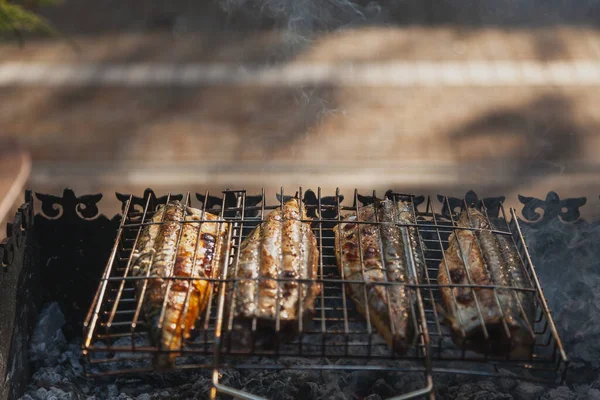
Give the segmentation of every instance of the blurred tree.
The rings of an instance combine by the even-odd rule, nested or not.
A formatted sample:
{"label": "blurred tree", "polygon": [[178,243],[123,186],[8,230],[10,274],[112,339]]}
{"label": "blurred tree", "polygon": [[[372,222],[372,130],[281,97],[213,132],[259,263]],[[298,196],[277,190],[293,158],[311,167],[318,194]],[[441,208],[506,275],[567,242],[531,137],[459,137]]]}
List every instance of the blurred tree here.
{"label": "blurred tree", "polygon": [[46,20],[42,17],[36,15],[35,11],[41,6],[58,4],[62,0],[0,0],[0,38],[10,37],[15,38],[22,42],[24,33],[39,33],[47,35],[58,35],[58,31]]}

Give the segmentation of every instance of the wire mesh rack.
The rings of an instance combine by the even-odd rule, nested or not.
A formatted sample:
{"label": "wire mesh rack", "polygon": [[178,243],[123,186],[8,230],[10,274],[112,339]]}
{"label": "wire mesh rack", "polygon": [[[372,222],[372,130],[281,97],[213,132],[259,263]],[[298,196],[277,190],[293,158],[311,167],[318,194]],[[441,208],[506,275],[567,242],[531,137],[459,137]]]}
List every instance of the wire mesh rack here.
{"label": "wire mesh rack", "polygon": [[[361,282],[344,279],[337,265],[334,228],[350,215],[357,215],[362,207],[375,207],[379,200],[376,192],[364,197],[355,190],[352,205],[346,205],[339,191],[328,196],[299,188],[293,197],[280,190],[270,202],[263,189],[259,195],[249,195],[243,190],[227,190],[217,197],[209,195],[168,195],[158,199],[152,196],[141,202],[132,197],[126,202],[114,247],[85,322],[83,351],[87,376],[96,376],[153,371],[152,357],[167,350],[156,347],[150,339],[142,310],[144,298],[136,288],[136,281],[156,278],[133,276],[132,254],[144,227],[150,224],[158,205],[177,199],[188,205],[216,215],[216,219],[195,222],[219,224],[227,233],[223,263],[211,267],[222,272],[216,277],[167,277],[167,286],[199,278],[208,282],[208,305],[197,321],[191,337],[182,341],[180,348],[168,350],[178,355],[174,369],[208,368],[213,370],[213,396],[220,392],[242,398],[255,397],[219,383],[219,372],[225,368],[374,370],[423,373],[423,387],[397,398],[410,398],[433,395],[433,372],[452,372],[494,375],[502,368],[518,372],[520,377],[535,379],[555,379],[566,368],[567,359],[543,296],[514,211],[509,221],[502,205],[457,203],[455,199],[442,198],[439,213],[432,199],[390,192],[383,196],[395,202],[402,201],[410,206],[411,223],[395,223],[407,239],[416,232],[419,244],[405,239],[407,267],[416,273],[407,282]],[[492,233],[508,237],[518,250],[521,267],[528,280],[528,287],[507,287],[449,283],[446,287],[461,287],[474,292],[483,290],[524,292],[537,311],[529,326],[535,338],[527,357],[517,358],[470,351],[468,346],[457,346],[443,316],[442,285],[437,282],[438,271],[453,231],[463,229],[457,223],[461,210],[468,210],[470,205],[481,209],[495,228]],[[321,286],[314,305],[314,315],[310,321],[299,319],[291,324],[282,324],[279,318],[266,326],[255,319],[241,328],[235,322],[227,292],[240,283],[228,273],[238,264],[243,241],[274,210],[282,206],[291,197],[297,198],[300,208],[309,216],[301,222],[309,223],[319,249],[317,282]],[[360,313],[348,294],[350,284],[382,286],[386,292],[395,285],[405,286],[411,300],[408,314],[413,320],[414,338],[405,354],[397,354],[380,336],[369,318]],[[241,347],[238,340],[240,333],[252,339]],[[359,224],[382,225],[385,221],[355,221]],[[426,266],[420,272],[416,260],[424,260]],[[278,287],[287,279],[276,279]],[[487,334],[482,340],[493,340]],[[300,279],[298,285],[308,282]]]}
{"label": "wire mesh rack", "polygon": [[[417,227],[426,247],[426,269],[423,283],[420,287],[424,301],[427,331],[432,339],[430,348],[434,372],[447,372],[486,375],[507,376],[506,371],[524,380],[558,382],[564,381],[568,364],[568,360],[547,304],[521,230],[516,212],[512,207],[507,214],[501,199],[485,199],[469,202],[466,198],[460,199],[438,196],[441,205],[438,211],[431,198],[426,198],[425,211],[418,213]],[[516,250],[515,256],[519,271],[524,279],[518,284],[511,278],[510,286],[492,285],[475,285],[469,280],[469,284],[458,284],[442,285],[438,280],[438,274],[447,262],[447,251],[452,233],[461,230],[472,230],[457,225],[462,212],[470,218],[469,210],[480,210],[494,237],[499,238]],[[482,336],[474,339],[483,343],[476,353],[468,340],[457,346],[453,333],[444,319],[442,292],[443,286],[461,288],[473,291],[491,290],[501,315],[498,326],[502,336],[511,338],[509,315],[505,302],[500,302],[498,293],[504,292],[513,300],[512,307],[521,324],[520,328],[533,338],[518,355],[509,351],[497,355],[486,343],[497,339],[498,332],[493,332],[486,324],[485,310],[478,306],[477,318],[482,322]],[[481,238],[475,244],[481,252]],[[485,259],[484,267],[489,268],[489,260]],[[461,258],[466,257],[466,252],[462,249]]]}

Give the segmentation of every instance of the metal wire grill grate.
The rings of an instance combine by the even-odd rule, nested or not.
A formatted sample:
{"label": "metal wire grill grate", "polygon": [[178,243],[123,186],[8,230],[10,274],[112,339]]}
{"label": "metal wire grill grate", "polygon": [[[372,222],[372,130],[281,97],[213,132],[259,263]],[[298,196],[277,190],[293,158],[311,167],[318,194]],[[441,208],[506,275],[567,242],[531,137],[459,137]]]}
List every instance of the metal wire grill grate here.
{"label": "metal wire grill grate", "polygon": [[[309,321],[298,320],[290,326],[282,324],[278,316],[271,326],[265,327],[255,320],[241,332],[235,323],[226,292],[239,283],[235,279],[227,278],[229,269],[236,267],[242,242],[254,228],[260,224],[272,210],[282,206],[289,197],[281,190],[270,202],[264,191],[259,195],[248,196],[245,191],[224,191],[221,197],[196,194],[197,204],[188,193],[185,197],[168,195],[160,199],[149,197],[143,205],[132,197],[126,204],[114,248],[85,323],[83,352],[86,357],[86,373],[91,376],[152,370],[151,358],[159,349],[150,342],[142,311],[143,298],[136,289],[136,282],[153,278],[132,276],[132,254],[144,226],[149,224],[158,204],[177,198],[189,205],[218,216],[218,220],[200,223],[219,223],[227,232],[225,263],[211,266],[223,270],[218,278],[205,280],[211,283],[208,306],[197,322],[191,338],[173,351],[179,354],[174,368],[220,368],[234,366],[238,368],[373,369],[403,371],[420,371],[426,374],[428,385],[422,391],[431,391],[431,371],[446,371],[495,374],[498,367],[515,370],[530,378],[539,376],[528,374],[535,370],[552,373],[553,379],[564,369],[567,360],[543,296],[513,209],[508,219],[502,204],[470,204],[443,197],[438,211],[432,199],[388,192],[386,198],[408,202],[413,223],[396,223],[405,234],[409,267],[417,273],[416,259],[425,260],[426,268],[405,284],[412,300],[410,313],[416,333],[407,353],[400,356],[394,353],[365,316],[360,314],[348,294],[347,286],[353,284],[366,285],[362,282],[345,279],[337,266],[334,227],[349,215],[357,214],[361,206],[374,207],[378,195],[362,196],[355,191],[352,205],[346,205],[338,190],[333,196],[322,196],[321,190],[303,192],[301,187],[298,192],[300,208],[305,210],[319,249],[317,281],[322,285],[316,301],[314,317]],[[495,291],[524,292],[523,298],[535,304],[535,319],[527,323],[536,339],[528,357],[516,359],[510,357],[476,353],[456,345],[442,315],[442,286],[436,280],[452,230],[465,229],[456,226],[459,212],[476,205],[494,225],[493,233],[510,239],[518,249],[520,262],[528,283],[524,288],[492,286],[486,288]],[[239,346],[238,334],[251,335],[250,345]],[[409,241],[409,233],[417,233],[422,246]],[[192,278],[171,277],[166,279],[169,285]],[[449,287],[464,286],[470,290],[481,290],[482,286],[450,284]],[[219,386],[217,373],[213,380],[219,390],[228,392],[228,388]],[[401,283],[378,282],[384,289]],[[358,224],[383,224],[381,221],[357,221]],[[264,356],[268,361],[258,361],[254,356]],[[493,367],[483,372],[482,365]],[[313,362],[300,362],[310,358]]]}
{"label": "metal wire grill grate", "polygon": [[[441,204],[439,212],[431,198],[427,199],[424,212],[420,213],[417,222],[417,228],[426,245],[426,273],[420,289],[423,294],[427,329],[431,339],[430,351],[435,371],[483,374],[490,373],[480,369],[483,361],[495,371],[503,369],[516,373],[521,377],[532,379],[564,380],[568,361],[544,297],[514,209],[508,215],[502,203],[484,199],[472,204],[465,199],[460,200],[439,196]],[[517,250],[519,266],[525,278],[525,284],[518,286],[513,282],[507,287],[496,285],[486,286],[494,292],[495,299],[503,314],[503,325],[506,330],[506,311],[498,302],[498,292],[503,290],[515,300],[514,306],[522,318],[524,328],[535,337],[528,354],[514,357],[509,354],[499,355],[488,352],[477,353],[469,350],[467,345],[457,346],[452,339],[452,334],[444,319],[443,312],[439,305],[443,303],[441,290],[443,286],[437,280],[439,268],[443,268],[451,232],[461,229],[456,226],[461,212],[467,212],[473,207],[481,211],[494,230],[492,231],[496,237],[502,237]],[[531,304],[533,311],[529,317],[525,315],[523,303]],[[485,285],[447,285],[453,287],[486,288]],[[479,309],[479,318],[483,320],[482,314],[483,310]],[[488,339],[492,340],[492,333],[487,331]],[[462,361],[459,365],[451,361]],[[486,337],[478,340],[486,341]]]}

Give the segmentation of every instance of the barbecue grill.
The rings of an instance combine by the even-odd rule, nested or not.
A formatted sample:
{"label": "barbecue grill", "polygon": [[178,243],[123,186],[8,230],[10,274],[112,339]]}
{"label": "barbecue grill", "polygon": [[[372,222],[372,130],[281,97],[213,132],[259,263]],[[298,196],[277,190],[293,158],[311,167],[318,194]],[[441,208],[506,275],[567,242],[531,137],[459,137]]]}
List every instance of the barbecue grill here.
{"label": "barbecue grill", "polygon": [[[70,322],[64,330],[67,335],[77,335],[82,327],[85,375],[92,378],[125,374],[141,374],[152,370],[151,357],[161,350],[150,343],[141,313],[142,300],[135,292],[135,281],[143,278],[131,276],[131,256],[141,230],[149,221],[158,205],[177,200],[219,216],[219,220],[230,227],[223,273],[215,280],[208,307],[197,323],[192,338],[182,343],[175,366],[178,370],[205,368],[213,371],[213,397],[219,392],[250,400],[257,397],[220,383],[220,372],[229,369],[284,369],[393,371],[420,375],[423,386],[397,397],[401,399],[432,396],[435,376],[442,372],[507,377],[536,381],[563,382],[568,360],[539,283],[516,210],[505,210],[503,197],[480,199],[471,191],[463,199],[444,196],[435,198],[391,192],[362,195],[355,191],[350,201],[338,191],[324,195],[320,189],[315,191],[299,188],[296,193],[247,193],[243,190],[226,190],[216,196],[209,194],[169,194],[159,197],[148,189],[142,197],[117,193],[123,212],[111,219],[99,214],[98,205],[102,195],[77,196],[69,189],[60,197],[38,194],[43,213],[33,217],[33,199],[29,191],[18,215],[19,230],[13,225],[2,260],[12,269],[18,261],[23,271],[30,271],[19,284],[18,290],[30,297],[20,308],[25,318],[17,325],[26,330],[31,328],[31,319],[41,303],[58,299]],[[519,252],[522,268],[528,278],[526,288],[452,284],[448,285],[524,292],[536,306],[535,318],[527,323],[536,338],[530,357],[517,359],[473,352],[455,345],[440,313],[441,287],[436,278],[450,235],[457,227],[458,213],[467,207],[478,207],[496,227],[494,233],[511,239]],[[310,323],[298,322],[294,336],[280,328],[278,323],[269,344],[260,338],[264,334],[255,322],[252,326],[252,344],[244,349],[236,345],[236,329],[229,315],[225,294],[228,287],[238,282],[227,278],[227,268],[234,268],[241,242],[270,212],[295,195],[307,213],[320,250],[318,281],[323,285],[316,303],[316,314]],[[415,224],[397,224],[405,233],[414,228],[422,239],[423,247],[405,240],[410,268],[415,271],[415,257],[423,257],[427,267],[421,279],[407,285],[414,297],[412,314],[417,333],[408,353],[401,356],[394,354],[365,317],[360,314],[347,296],[344,286],[356,282],[345,279],[337,269],[333,228],[346,216],[365,206],[372,206],[379,197],[409,201]],[[579,212],[577,205],[559,203],[565,221]],[[13,341],[13,346],[20,346],[22,353],[12,350],[9,356],[26,363],[27,346]],[[23,289],[41,283],[47,284],[47,291],[40,293]],[[528,215],[540,207],[540,203],[525,205]],[[14,394],[23,390],[23,379],[13,387]]]}

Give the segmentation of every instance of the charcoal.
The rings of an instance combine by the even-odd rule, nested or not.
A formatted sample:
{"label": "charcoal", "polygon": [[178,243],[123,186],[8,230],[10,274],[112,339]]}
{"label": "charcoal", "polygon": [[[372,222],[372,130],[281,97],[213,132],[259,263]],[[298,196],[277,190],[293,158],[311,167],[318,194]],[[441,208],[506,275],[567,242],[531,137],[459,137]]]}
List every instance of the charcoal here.
{"label": "charcoal", "polygon": [[519,384],[518,380],[510,377],[514,377],[513,373],[509,371],[501,369],[499,372],[503,377],[497,379],[496,382],[500,391],[506,393],[513,391]]}
{"label": "charcoal", "polygon": [[308,400],[317,399],[319,392],[319,385],[315,382],[306,382],[300,386],[298,392],[297,400]]}
{"label": "charcoal", "polygon": [[372,394],[376,394],[384,398],[392,397],[395,393],[396,395],[396,390],[383,379],[378,379],[373,385],[370,390]]}
{"label": "charcoal", "polygon": [[47,367],[43,367],[35,372],[32,378],[38,385],[43,387],[54,386],[58,386],[65,382],[69,380],[64,376],[57,372],[55,368]]}
{"label": "charcoal", "polygon": [[483,380],[475,381],[471,380],[471,382],[459,384],[455,386],[450,386],[446,394],[441,394],[439,398],[446,398],[456,400],[510,400],[514,397],[508,393],[501,391],[495,383],[489,380]]}
{"label": "charcoal", "polygon": [[107,394],[110,398],[114,397],[118,397],[119,393],[118,387],[115,385],[109,385],[107,389]]}
{"label": "charcoal", "polygon": [[373,371],[356,371],[354,372],[348,373],[346,381],[345,390],[348,393],[353,393],[359,396],[367,395],[369,390],[374,384],[379,376],[380,375]]}
{"label": "charcoal", "polygon": [[74,393],[66,392],[57,388],[53,387],[49,389],[40,388],[30,395],[32,398],[38,400],[74,400],[77,398]]}
{"label": "charcoal", "polygon": [[58,303],[54,302],[42,309],[30,341],[29,356],[31,361],[40,366],[51,366],[57,364],[62,352],[66,345],[66,340],[61,329],[65,323],[65,318],[59,307]]}
{"label": "charcoal", "polygon": [[565,386],[560,387],[556,388],[549,391],[540,398],[543,400],[577,400],[580,398],[584,398],[579,396],[569,388]]}
{"label": "charcoal", "polygon": [[518,384],[515,390],[514,395],[515,400],[526,400],[537,399],[541,395],[544,390],[544,387],[533,383],[527,382],[522,382]]}
{"label": "charcoal", "polygon": [[[391,379],[396,393],[400,393],[419,390],[427,386],[426,380],[423,374],[411,373],[398,373],[393,375]],[[387,381],[390,382],[390,380]]]}

